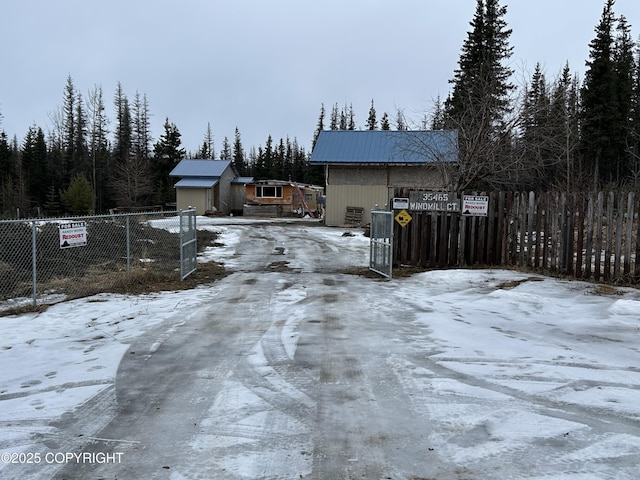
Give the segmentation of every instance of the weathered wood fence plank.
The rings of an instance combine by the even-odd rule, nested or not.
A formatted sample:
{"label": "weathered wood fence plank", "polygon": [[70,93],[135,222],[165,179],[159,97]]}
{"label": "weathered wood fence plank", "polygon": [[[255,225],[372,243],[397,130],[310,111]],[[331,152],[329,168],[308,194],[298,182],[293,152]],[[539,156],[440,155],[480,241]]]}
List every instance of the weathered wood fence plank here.
{"label": "weathered wood fence plank", "polygon": [[[640,283],[640,228],[638,199],[634,192],[567,194],[563,192],[489,192],[487,216],[464,216],[459,212],[409,212],[413,220],[403,227],[396,223],[394,241],[394,264],[417,265],[428,268],[460,267],[477,265],[498,266],[514,266],[546,273],[570,275],[576,278],[615,283]],[[409,188],[395,190],[395,197],[409,197]]]}

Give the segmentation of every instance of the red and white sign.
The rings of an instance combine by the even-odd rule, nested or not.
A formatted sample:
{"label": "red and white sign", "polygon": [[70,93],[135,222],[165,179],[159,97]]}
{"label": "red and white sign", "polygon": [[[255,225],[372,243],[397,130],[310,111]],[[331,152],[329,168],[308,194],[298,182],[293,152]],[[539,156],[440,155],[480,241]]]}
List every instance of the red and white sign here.
{"label": "red and white sign", "polygon": [[473,216],[488,216],[488,196],[463,196],[462,205],[462,215]]}
{"label": "red and white sign", "polygon": [[60,248],[69,248],[73,247],[86,246],[87,242],[86,222],[82,221],[72,222],[59,225]]}

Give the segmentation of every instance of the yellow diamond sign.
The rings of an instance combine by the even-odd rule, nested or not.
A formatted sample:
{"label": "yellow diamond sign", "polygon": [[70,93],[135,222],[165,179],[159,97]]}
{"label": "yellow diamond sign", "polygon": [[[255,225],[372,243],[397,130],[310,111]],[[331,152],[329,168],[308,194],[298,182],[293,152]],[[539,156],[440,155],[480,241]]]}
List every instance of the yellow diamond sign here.
{"label": "yellow diamond sign", "polygon": [[403,227],[404,227],[413,219],[407,211],[403,209],[394,216],[395,220]]}

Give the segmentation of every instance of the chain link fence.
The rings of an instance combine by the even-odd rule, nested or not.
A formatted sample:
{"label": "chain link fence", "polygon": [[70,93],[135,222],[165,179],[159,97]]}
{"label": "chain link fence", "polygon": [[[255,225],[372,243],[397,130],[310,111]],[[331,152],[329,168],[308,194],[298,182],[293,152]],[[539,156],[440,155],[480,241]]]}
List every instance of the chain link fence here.
{"label": "chain link fence", "polygon": [[153,282],[181,278],[181,220],[182,212],[170,211],[79,217],[13,220],[0,222],[0,313],[92,295],[102,292],[126,292],[130,283]]}

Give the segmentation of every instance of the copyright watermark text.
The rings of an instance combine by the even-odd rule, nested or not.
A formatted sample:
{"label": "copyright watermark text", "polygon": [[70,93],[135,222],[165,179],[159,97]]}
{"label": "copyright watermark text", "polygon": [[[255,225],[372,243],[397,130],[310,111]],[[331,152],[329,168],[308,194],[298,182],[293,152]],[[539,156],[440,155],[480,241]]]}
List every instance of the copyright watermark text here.
{"label": "copyright watermark text", "polygon": [[5,452],[0,454],[0,464],[67,464],[71,463],[82,464],[96,464],[121,463],[123,454],[122,452],[83,452],[79,453],[69,452],[49,452],[45,453],[35,452]]}

